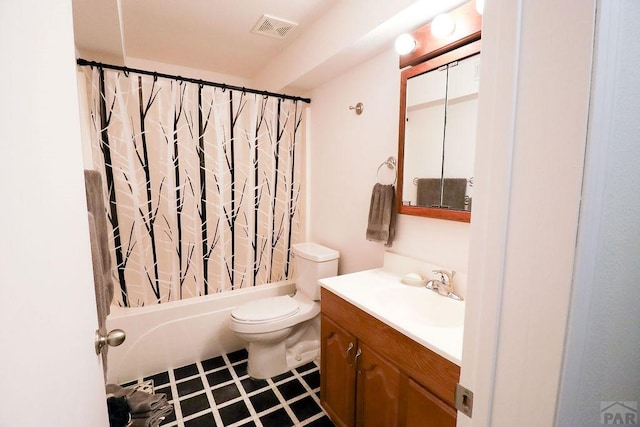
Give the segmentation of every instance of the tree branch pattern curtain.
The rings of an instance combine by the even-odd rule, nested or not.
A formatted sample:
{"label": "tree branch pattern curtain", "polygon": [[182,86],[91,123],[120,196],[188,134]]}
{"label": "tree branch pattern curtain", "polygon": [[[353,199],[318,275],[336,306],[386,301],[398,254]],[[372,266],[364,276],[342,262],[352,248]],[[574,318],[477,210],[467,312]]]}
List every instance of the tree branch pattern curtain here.
{"label": "tree branch pattern curtain", "polygon": [[92,153],[94,164],[103,173],[107,221],[110,225],[113,271],[116,278],[116,304],[133,307],[159,303],[254,286],[290,278],[292,273],[291,245],[301,239],[301,156],[303,140],[303,107],[299,101],[255,94],[182,81],[92,67],[86,69],[91,89]]}

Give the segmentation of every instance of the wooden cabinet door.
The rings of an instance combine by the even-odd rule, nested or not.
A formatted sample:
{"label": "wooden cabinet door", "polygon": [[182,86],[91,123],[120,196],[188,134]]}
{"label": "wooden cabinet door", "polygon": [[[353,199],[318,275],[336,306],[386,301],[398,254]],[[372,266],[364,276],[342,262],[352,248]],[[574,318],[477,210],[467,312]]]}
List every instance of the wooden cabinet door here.
{"label": "wooden cabinet door", "polygon": [[356,407],[356,426],[371,427],[379,426],[384,427],[398,427],[399,415],[400,372],[394,365],[382,358],[367,346],[360,342],[359,347],[360,353],[356,362],[357,376]]}
{"label": "wooden cabinet door", "polygon": [[321,320],[321,404],[337,427],[353,427],[355,422],[355,394],[356,374],[353,366],[357,343],[356,337],[346,331],[328,318],[322,314]]}
{"label": "wooden cabinet door", "polygon": [[403,426],[412,427],[420,426],[423,427],[455,427],[457,414],[455,410],[410,378],[408,382],[406,409],[406,418],[402,424]]}

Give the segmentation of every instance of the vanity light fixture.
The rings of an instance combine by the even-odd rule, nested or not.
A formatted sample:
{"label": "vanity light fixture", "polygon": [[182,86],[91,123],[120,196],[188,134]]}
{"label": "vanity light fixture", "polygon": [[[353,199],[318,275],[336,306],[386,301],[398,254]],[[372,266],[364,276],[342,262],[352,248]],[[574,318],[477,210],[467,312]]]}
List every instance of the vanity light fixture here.
{"label": "vanity light fixture", "polygon": [[443,13],[435,17],[431,23],[431,31],[434,36],[438,38],[446,37],[450,35],[454,32],[455,28],[455,22],[451,15],[447,13]]}
{"label": "vanity light fixture", "polygon": [[400,55],[405,55],[410,53],[414,51],[417,46],[417,42],[410,34],[406,33],[397,37],[394,44],[396,52]]}

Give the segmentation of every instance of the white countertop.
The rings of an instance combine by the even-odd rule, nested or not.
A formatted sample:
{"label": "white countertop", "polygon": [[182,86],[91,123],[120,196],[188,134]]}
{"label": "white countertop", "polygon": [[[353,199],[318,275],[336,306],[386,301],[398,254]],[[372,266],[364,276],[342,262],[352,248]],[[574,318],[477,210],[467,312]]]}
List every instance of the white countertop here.
{"label": "white countertop", "polygon": [[464,315],[464,302],[445,297],[423,287],[410,286],[401,282],[401,276],[382,269],[374,269],[319,280],[321,286],[339,296],[391,327],[457,365],[461,363]]}

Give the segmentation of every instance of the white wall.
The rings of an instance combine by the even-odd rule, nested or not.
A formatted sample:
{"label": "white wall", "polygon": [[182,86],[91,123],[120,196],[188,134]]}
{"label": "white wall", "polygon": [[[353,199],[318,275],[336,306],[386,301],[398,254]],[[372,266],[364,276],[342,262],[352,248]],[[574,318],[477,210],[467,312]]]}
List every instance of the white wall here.
{"label": "white wall", "polygon": [[640,182],[640,152],[638,120],[640,116],[640,81],[637,70],[640,65],[640,27],[636,24],[640,18],[640,3],[634,0],[616,1],[599,1],[596,52],[585,179],[572,307],[556,426],[601,425],[600,411],[602,401],[631,401],[637,405],[640,400],[640,329],[639,325],[640,279],[640,221],[640,198],[636,195]]}
{"label": "white wall", "polygon": [[467,304],[461,383],[475,391],[473,419],[459,414],[458,426],[551,426],[554,421],[570,301],[586,138],[595,11],[595,1],[574,0],[563,2],[552,0],[494,0],[486,3],[483,21],[483,47],[478,120],[478,138],[474,190],[474,221],[471,225],[471,237],[468,279],[470,283]]}
{"label": "white wall", "polygon": [[[341,254],[340,274],[381,267],[385,248],[382,243],[368,242],[365,237],[371,191],[376,181],[376,169],[390,156],[397,157],[400,73],[397,54],[391,49],[358,66],[311,91],[311,114],[309,146],[310,182],[310,239],[338,250]],[[391,251],[445,266],[458,271],[467,271],[467,261],[469,224],[403,215],[398,215],[396,239]],[[364,112],[360,117],[348,108],[358,102],[364,103]],[[383,183],[390,183],[393,179],[384,166],[379,176]]]}
{"label": "white wall", "polygon": [[199,69],[173,64],[166,63],[127,56],[125,60],[126,67],[180,76],[187,78],[199,79],[212,82],[238,86],[243,86],[250,87],[249,80],[239,77],[207,70]]}

